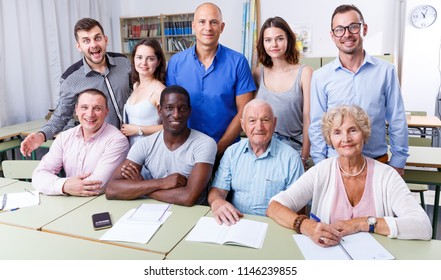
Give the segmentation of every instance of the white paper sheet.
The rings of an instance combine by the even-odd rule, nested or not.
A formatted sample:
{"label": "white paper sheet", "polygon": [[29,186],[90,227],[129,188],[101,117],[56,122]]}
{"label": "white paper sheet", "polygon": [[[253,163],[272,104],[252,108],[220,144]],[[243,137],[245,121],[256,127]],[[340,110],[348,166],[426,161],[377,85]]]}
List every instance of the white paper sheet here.
{"label": "white paper sheet", "polygon": [[137,209],[131,209],[112,226],[99,240],[116,241],[121,241],[139,243],[145,244],[149,242],[149,241],[159,228],[167,219],[173,212],[168,211],[164,214],[162,218],[157,222],[135,221],[129,219],[136,210]]}
{"label": "white paper sheet", "polygon": [[[383,260],[394,259],[394,256],[389,253],[370,233],[360,232],[355,234],[342,237],[345,239],[341,243],[354,260],[372,260],[376,259]],[[341,248],[337,246],[328,247],[324,248],[316,244],[307,236],[298,234],[294,234],[293,237],[306,260],[347,260],[349,259]]]}
{"label": "white paper sheet", "polygon": [[[2,211],[6,211],[8,210],[27,207],[32,206],[39,205],[40,201],[39,191],[25,191],[27,192],[11,193],[7,193],[6,205]],[[0,204],[3,200],[4,195],[0,196]]]}

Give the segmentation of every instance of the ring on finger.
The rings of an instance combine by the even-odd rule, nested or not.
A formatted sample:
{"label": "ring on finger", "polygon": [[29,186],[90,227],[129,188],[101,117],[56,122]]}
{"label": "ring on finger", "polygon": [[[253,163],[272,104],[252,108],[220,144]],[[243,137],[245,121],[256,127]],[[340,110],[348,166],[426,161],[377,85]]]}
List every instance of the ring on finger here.
{"label": "ring on finger", "polygon": [[324,244],[325,242],[325,238],[324,237],[320,237],[318,241],[320,244]]}

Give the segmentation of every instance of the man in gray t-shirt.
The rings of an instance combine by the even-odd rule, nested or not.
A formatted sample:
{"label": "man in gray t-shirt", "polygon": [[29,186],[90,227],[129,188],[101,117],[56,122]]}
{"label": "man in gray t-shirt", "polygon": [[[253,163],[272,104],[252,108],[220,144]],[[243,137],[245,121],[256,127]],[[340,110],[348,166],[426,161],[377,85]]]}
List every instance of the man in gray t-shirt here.
{"label": "man in gray t-shirt", "polygon": [[189,206],[196,204],[206,204],[206,195],[207,185],[211,175],[217,149],[216,143],[213,139],[198,131],[188,128],[187,121],[191,113],[190,98],[188,92],[180,86],[169,86],[162,91],[158,111],[163,123],[163,130],[137,141],[130,150],[126,160],[116,169],[106,189],[106,198],[111,199],[133,199],[143,196],[147,196],[165,202]]}

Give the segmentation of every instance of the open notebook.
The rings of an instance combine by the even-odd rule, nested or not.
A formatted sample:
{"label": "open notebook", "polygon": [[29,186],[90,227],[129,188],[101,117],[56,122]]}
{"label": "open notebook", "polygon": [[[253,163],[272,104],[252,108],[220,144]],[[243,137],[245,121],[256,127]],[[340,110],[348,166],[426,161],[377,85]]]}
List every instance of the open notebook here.
{"label": "open notebook", "polygon": [[268,225],[265,223],[244,219],[240,219],[240,221],[235,224],[230,226],[223,224],[219,225],[213,217],[201,217],[198,222],[186,238],[187,241],[191,241],[231,245],[235,245],[255,248],[260,249],[262,248]]}
{"label": "open notebook", "polygon": [[[341,246],[333,246],[324,248],[316,244],[307,236],[298,234],[294,234],[293,237],[306,260],[350,260],[351,258],[355,260],[385,260],[394,259],[394,256],[389,253],[370,233],[364,232],[361,232],[343,237],[344,241],[341,241]],[[344,249],[341,248],[342,245]]]}

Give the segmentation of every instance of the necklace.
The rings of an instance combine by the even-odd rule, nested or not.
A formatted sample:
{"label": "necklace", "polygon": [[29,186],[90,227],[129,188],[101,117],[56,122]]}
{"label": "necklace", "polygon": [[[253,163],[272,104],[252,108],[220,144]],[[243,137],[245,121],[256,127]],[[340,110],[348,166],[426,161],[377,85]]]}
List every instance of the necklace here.
{"label": "necklace", "polygon": [[339,168],[344,174],[351,177],[355,177],[361,174],[365,168],[366,166],[366,162],[367,162],[365,158],[364,159],[364,163],[362,167],[359,172],[355,173],[357,174],[352,174],[345,171],[341,166],[338,160],[337,161]]}

